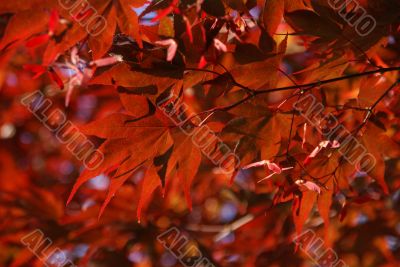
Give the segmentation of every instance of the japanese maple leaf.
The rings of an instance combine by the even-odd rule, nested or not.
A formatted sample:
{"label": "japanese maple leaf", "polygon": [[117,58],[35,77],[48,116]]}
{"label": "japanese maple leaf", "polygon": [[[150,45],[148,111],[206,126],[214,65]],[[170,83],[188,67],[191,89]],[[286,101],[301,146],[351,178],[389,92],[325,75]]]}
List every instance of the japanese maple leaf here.
{"label": "japanese maple leaf", "polygon": [[[71,1],[64,3],[64,6],[59,5],[57,1],[53,3],[45,1],[40,2],[33,6],[27,5],[19,5],[17,0],[14,6],[19,6],[14,11],[15,13],[7,26],[5,35],[0,43],[0,49],[28,40],[28,46],[34,46],[46,42],[52,36],[43,56],[43,64],[48,65],[55,61],[60,54],[66,51],[79,42],[87,39],[94,60],[103,57],[110,48],[113,42],[113,39],[117,26],[122,33],[132,37],[138,44],[142,48],[142,41],[138,16],[133,9],[141,7],[148,2],[145,0],[120,0],[116,1],[110,0],[95,0],[88,2],[79,2],[80,6],[75,6],[76,2]],[[64,29],[60,32],[54,32],[58,18],[63,19]],[[96,19],[104,21],[98,29],[92,29]],[[55,10],[49,15],[46,10]],[[30,24],[30,28],[25,26]],[[48,32],[43,34],[44,30]]]}
{"label": "japanese maple leaf", "polygon": [[[107,22],[103,29],[99,30],[99,33],[91,34],[87,27],[83,27],[72,18],[68,17],[68,13],[63,13],[64,17],[71,20],[73,24],[72,28],[67,31],[60,42],[54,45],[54,47],[49,47],[46,52],[48,56],[53,55],[56,51],[61,52],[70,48],[70,44],[74,44],[88,37],[88,44],[92,51],[93,59],[100,59],[109,50],[112,44],[117,25],[122,33],[132,37],[138,43],[139,47],[142,47],[142,42],[138,16],[133,9],[141,7],[148,1],[144,0],[121,0],[117,1],[107,0],[105,1],[96,1],[90,2],[99,15],[101,15]],[[83,15],[90,17],[91,13]]]}
{"label": "japanese maple leaf", "polygon": [[94,170],[87,169],[80,175],[73,188],[68,201],[69,203],[81,185],[90,179],[103,173],[113,173],[108,193],[100,212],[100,216],[108,203],[125,181],[131,177],[135,170],[141,167],[146,169],[145,175],[142,182],[141,195],[138,205],[138,219],[140,220],[142,210],[150,200],[153,192],[159,187],[164,188],[171,178],[181,179],[189,207],[191,206],[189,192],[190,186],[200,164],[201,158],[200,149],[193,144],[191,137],[184,134],[171,120],[158,110],[153,114],[140,118],[134,117],[139,110],[137,105],[141,105],[142,110],[151,110],[145,97],[141,96],[133,96],[128,94],[120,97],[125,108],[131,115],[116,113],[81,128],[84,134],[97,136],[106,140],[98,149],[104,154],[104,160],[100,167]]}

